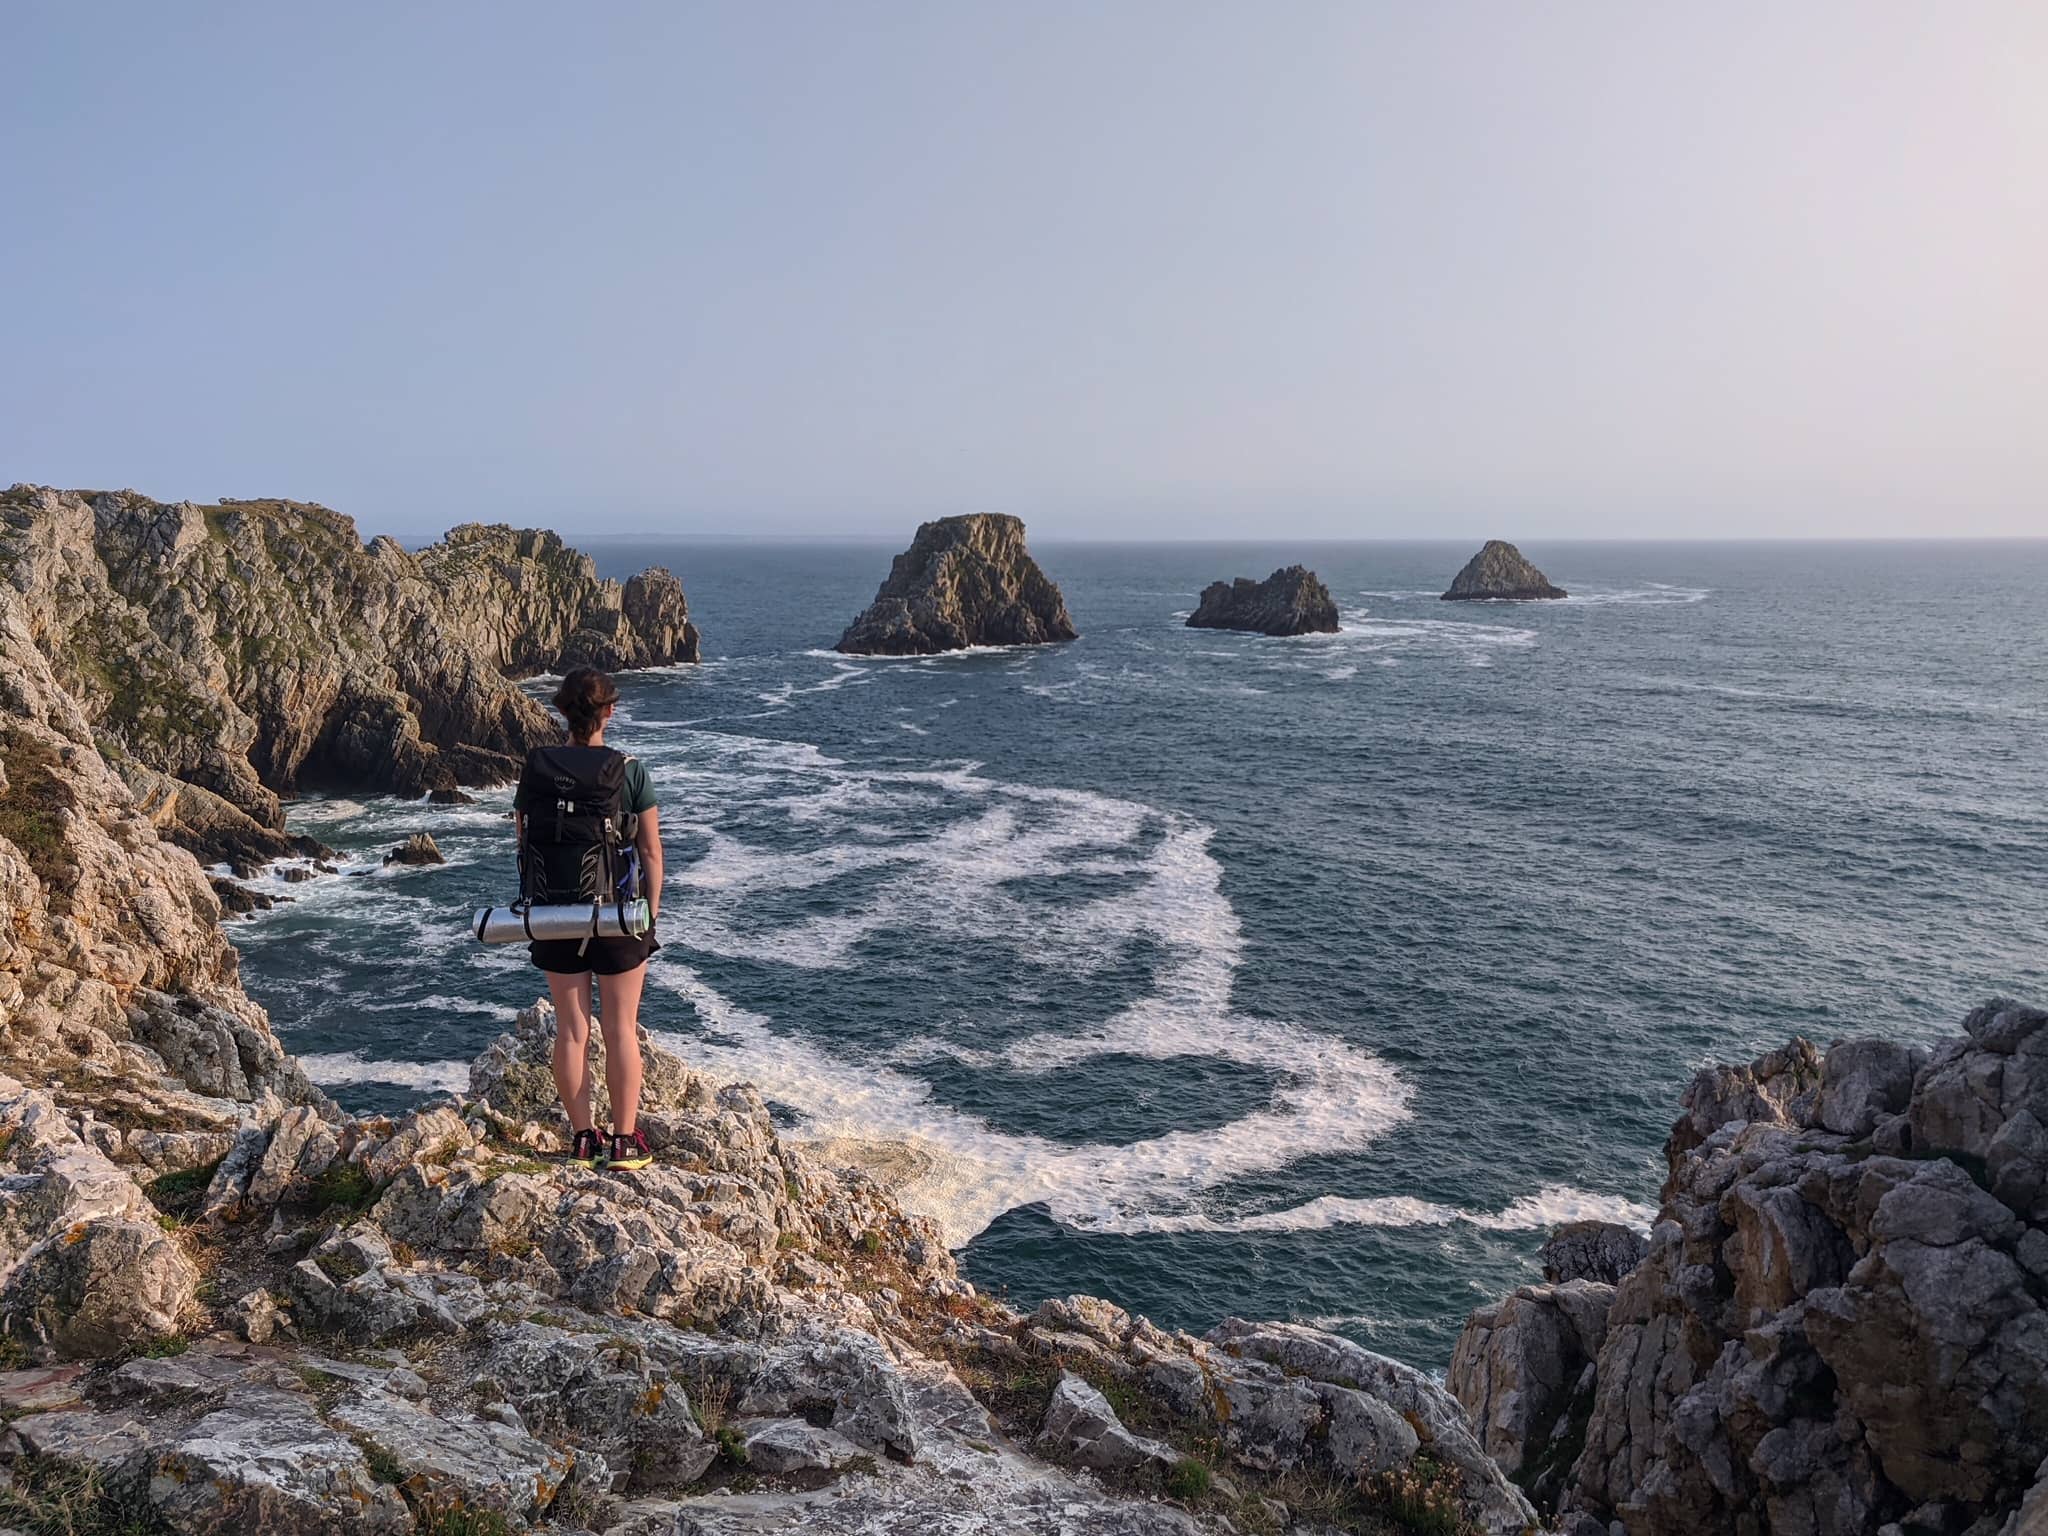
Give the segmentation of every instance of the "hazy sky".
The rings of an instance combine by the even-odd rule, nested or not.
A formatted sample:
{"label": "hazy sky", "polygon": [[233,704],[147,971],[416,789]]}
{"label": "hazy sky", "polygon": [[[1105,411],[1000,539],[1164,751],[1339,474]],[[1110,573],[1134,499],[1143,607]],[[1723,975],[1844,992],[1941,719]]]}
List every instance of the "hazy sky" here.
{"label": "hazy sky", "polygon": [[944,3],[117,5],[0,5],[0,479],[139,488],[160,496],[289,495],[352,511],[367,528],[418,534],[478,515],[592,531],[903,533],[925,515],[1013,510],[1046,536],[2048,534],[2048,4],[1854,0],[1688,5],[949,0]]}

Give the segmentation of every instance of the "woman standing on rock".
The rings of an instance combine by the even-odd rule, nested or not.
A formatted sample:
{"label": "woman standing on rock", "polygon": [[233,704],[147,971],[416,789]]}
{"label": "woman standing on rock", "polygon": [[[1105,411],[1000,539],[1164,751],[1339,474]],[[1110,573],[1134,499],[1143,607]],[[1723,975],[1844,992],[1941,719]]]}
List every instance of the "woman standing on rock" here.
{"label": "woman standing on rock", "polygon": [[[551,1066],[574,1135],[570,1159],[585,1166],[633,1169],[652,1163],[652,1151],[636,1125],[642,1073],[637,1024],[647,960],[658,947],[651,919],[658,914],[664,872],[658,810],[643,764],[604,744],[604,732],[619,696],[611,677],[591,667],[569,671],[553,699],[571,732],[568,746],[536,747],[528,753],[514,802],[523,900],[535,903],[611,901],[636,875],[650,907],[650,925],[643,935],[536,941],[529,946],[534,964],[546,974],[557,1020]],[[588,1046],[595,1002],[600,995],[606,1083],[615,1121],[608,1137],[593,1125]]]}

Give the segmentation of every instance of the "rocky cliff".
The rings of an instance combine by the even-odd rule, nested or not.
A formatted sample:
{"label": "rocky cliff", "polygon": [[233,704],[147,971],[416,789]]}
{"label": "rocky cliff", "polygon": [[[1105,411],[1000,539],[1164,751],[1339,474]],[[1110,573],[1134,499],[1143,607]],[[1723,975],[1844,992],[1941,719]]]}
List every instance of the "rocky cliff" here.
{"label": "rocky cliff", "polygon": [[917,655],[981,646],[1036,644],[1072,640],[1078,636],[1059,589],[1045,576],[1026,549],[1024,524],[1012,515],[976,514],[944,518],[921,525],[910,548],[897,556],[872,605],[847,628],[835,648],[849,654]]}
{"label": "rocky cliff", "polygon": [[603,1531],[609,1536],[964,1532],[1152,1536],[1317,1530],[1521,1531],[1531,1507],[1483,1453],[1459,1404],[1423,1374],[1310,1328],[1229,1320],[1203,1338],[1165,1331],[1106,1302],[1076,1295],[1022,1314],[962,1282],[934,1224],[902,1213],[879,1185],[784,1140],[752,1087],[714,1083],[643,1039],[644,1126],[661,1159],[641,1173],[597,1173],[565,1163],[550,1070],[552,1015],[538,1004],[474,1064],[467,1094],[397,1119],[346,1115],[310,1087],[237,983],[214,897],[191,856],[161,839],[128,782],[103,759],[91,714],[60,681],[18,590],[0,585],[0,1325],[0,1529],[74,1533]]}
{"label": "rocky cliff", "polygon": [[1262,582],[1239,576],[1234,582],[1215,581],[1203,590],[1197,609],[1186,621],[1187,627],[1239,630],[1273,636],[1290,636],[1313,632],[1338,633],[1338,609],[1326,586],[1306,567],[1295,565],[1276,570]]}
{"label": "rocky cliff", "polygon": [[1456,575],[1449,590],[1442,594],[1443,600],[1520,600],[1561,599],[1569,595],[1566,591],[1555,586],[1511,544],[1500,540],[1490,540]]}
{"label": "rocky cliff", "polygon": [[699,642],[678,581],[656,568],[622,585],[598,579],[591,562],[550,533],[468,525],[416,554],[383,537],[364,545],[348,517],[293,502],[155,503],[132,493],[81,493],[19,485],[0,495],[0,579],[21,625],[105,755],[161,830],[206,859],[245,862],[295,851],[283,832],[279,796],[312,785],[413,794],[510,778],[528,745],[557,738],[558,728],[510,679],[580,664],[625,668],[696,659]]}
{"label": "rocky cliff", "polygon": [[1930,1052],[1879,1040],[1845,1041],[1822,1053],[1802,1040],[1746,1066],[1706,1069],[1692,1083],[1667,1149],[1669,1174],[1647,1256],[1612,1285],[1585,1278],[1528,1287],[1470,1320],[1450,1376],[1492,1453],[1562,1511],[1566,1529],[1589,1536],[1617,1522],[1631,1536],[1708,1532],[1937,1533],[1941,1536],[2034,1536],[2048,1525],[2048,1012],[1998,1000],[1970,1013],[1962,1034]]}

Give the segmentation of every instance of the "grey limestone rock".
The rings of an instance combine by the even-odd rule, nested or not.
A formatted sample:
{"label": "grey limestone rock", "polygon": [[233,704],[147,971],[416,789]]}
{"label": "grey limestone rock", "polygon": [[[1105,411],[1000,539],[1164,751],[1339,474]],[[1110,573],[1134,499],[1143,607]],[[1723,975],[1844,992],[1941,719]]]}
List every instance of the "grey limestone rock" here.
{"label": "grey limestone rock", "polygon": [[1637,1266],[1647,1252],[1648,1242],[1642,1233],[1621,1224],[1595,1220],[1566,1223],[1550,1232],[1537,1257],[1547,1283],[1562,1284],[1577,1280],[1591,1280],[1611,1287]]}
{"label": "grey limestone rock", "polygon": [[844,653],[902,655],[928,654],[977,646],[1036,644],[1071,640],[1078,636],[1058,588],[1046,577],[1026,550],[1023,523],[1015,517],[997,514],[968,514],[922,523],[909,549],[897,556],[872,605],[847,628],[835,647]]}
{"label": "grey limestone rock", "polygon": [[258,1390],[238,1393],[227,1404],[155,1448],[148,1486],[150,1501],[176,1530],[212,1536],[236,1536],[255,1531],[322,1536],[337,1532],[402,1533],[412,1528],[412,1516],[399,1492],[373,1478],[361,1450],[348,1436],[324,1423],[311,1402],[297,1393]]}
{"label": "grey limestone rock", "polygon": [[733,1427],[745,1446],[748,1467],[755,1472],[773,1475],[800,1472],[833,1472],[869,1455],[865,1450],[834,1430],[813,1426],[801,1419],[780,1418],[743,1421]]}
{"label": "grey limestone rock", "polygon": [[1247,631],[1272,636],[1290,636],[1316,632],[1335,633],[1340,629],[1337,606],[1328,590],[1313,572],[1298,564],[1278,569],[1261,582],[1240,576],[1233,582],[1216,581],[1204,589],[1197,608],[1186,621],[1187,627]]}
{"label": "grey limestone rock", "polygon": [[[2036,1011],[1999,999],[1971,1013],[1963,1035],[1928,1052],[1880,1040],[1837,1043],[1823,1059],[1802,1041],[1741,1068],[1713,1068],[1697,1076],[1670,1144],[1671,1174],[1647,1258],[1618,1285],[1595,1368],[1593,1409],[1563,1503],[1568,1521],[1619,1521],[1632,1536],[1674,1536],[1704,1528],[1795,1529],[1833,1536],[1890,1528],[1992,1531],[2014,1520],[2048,1453],[2048,1315],[2040,1273],[2048,1264],[2035,1162],[2048,1042]],[[1476,1328],[1461,1341],[1460,1358],[1485,1346]]]}
{"label": "grey limestone rock", "polygon": [[1102,1393],[1073,1373],[1063,1371],[1053,1390],[1038,1436],[1062,1460],[1101,1471],[1130,1472],[1149,1466],[1170,1466],[1181,1459],[1170,1447],[1127,1431]]}
{"label": "grey limestone rock", "polygon": [[577,1466],[575,1454],[553,1448],[512,1425],[450,1408],[430,1409],[405,1397],[374,1390],[344,1400],[329,1415],[334,1425],[374,1447],[402,1473],[406,1486],[418,1494],[449,1501],[462,1508],[495,1510],[522,1523],[544,1514]]}
{"label": "grey limestone rock", "polygon": [[1509,542],[1491,539],[1458,573],[1449,589],[1442,596],[1444,600],[1508,600],[1561,599],[1568,595],[1565,590],[1555,586]]}
{"label": "grey limestone rock", "polygon": [[1477,1427],[1484,1450],[1512,1477],[1549,1444],[1600,1350],[1614,1293],[1613,1286],[1577,1279],[1564,1285],[1523,1286],[1501,1302],[1474,1312],[1459,1337],[1448,1375],[1448,1385]]}

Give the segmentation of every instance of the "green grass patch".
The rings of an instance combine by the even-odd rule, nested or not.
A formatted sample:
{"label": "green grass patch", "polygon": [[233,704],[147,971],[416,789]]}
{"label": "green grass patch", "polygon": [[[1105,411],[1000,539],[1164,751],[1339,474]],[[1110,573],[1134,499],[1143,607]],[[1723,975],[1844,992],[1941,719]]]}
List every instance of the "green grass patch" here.
{"label": "green grass patch", "polygon": [[75,807],[73,796],[59,774],[60,760],[56,751],[46,743],[19,730],[10,729],[0,734],[0,766],[4,766],[8,789],[0,798],[0,836],[15,846],[47,890],[54,910],[69,911],[69,892],[79,871],[63,835],[63,815]]}
{"label": "green grass patch", "polygon": [[414,1502],[415,1536],[511,1536],[511,1528],[505,1515],[495,1510],[468,1506],[456,1499],[441,1497],[427,1497]]}
{"label": "green grass patch", "polygon": [[1173,1498],[1185,1501],[1195,1501],[1206,1497],[1211,1490],[1213,1479],[1211,1469],[1199,1459],[1190,1457],[1177,1462],[1165,1477],[1165,1490]]}
{"label": "green grass patch", "polygon": [[190,1340],[183,1333],[173,1333],[146,1346],[141,1352],[147,1358],[172,1358],[183,1354],[190,1348]]}
{"label": "green grass patch", "polygon": [[310,1202],[318,1212],[338,1208],[358,1212],[371,1204],[376,1192],[375,1183],[364,1170],[353,1163],[338,1160],[327,1168],[314,1183]]}
{"label": "green grass patch", "polygon": [[172,1529],[150,1505],[142,1488],[111,1489],[97,1470],[24,1455],[12,1462],[10,1479],[0,1489],[0,1525],[38,1536],[170,1536]]}
{"label": "green grass patch", "polygon": [[1407,1467],[1384,1473],[1369,1486],[1381,1508],[1400,1528],[1417,1536],[1470,1536],[1477,1529],[1465,1518],[1458,1492],[1458,1474],[1426,1453],[1417,1455]]}
{"label": "green grass patch", "polygon": [[205,1165],[162,1175],[144,1184],[144,1192],[164,1216],[187,1220],[198,1213],[206,1191],[223,1159],[215,1159]]}

